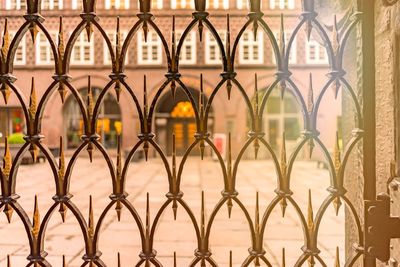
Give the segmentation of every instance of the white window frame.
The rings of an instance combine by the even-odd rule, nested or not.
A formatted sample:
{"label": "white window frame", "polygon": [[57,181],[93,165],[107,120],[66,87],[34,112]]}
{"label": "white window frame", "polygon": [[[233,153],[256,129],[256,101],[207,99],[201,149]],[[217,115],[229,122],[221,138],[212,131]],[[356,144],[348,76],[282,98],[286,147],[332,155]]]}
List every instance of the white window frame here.
{"label": "white window frame", "polygon": [[[310,41],[306,40],[306,63],[309,64],[318,64],[322,65],[329,64],[329,61],[328,54],[325,47],[319,43],[315,40],[313,39],[308,40]],[[316,57],[315,59],[311,59],[310,56],[310,48],[313,44],[315,47],[315,53]],[[323,49],[325,56],[324,60],[320,58],[321,49]]]}
{"label": "white window frame", "polygon": [[[71,52],[71,56],[70,59],[71,65],[90,65],[94,64],[94,38],[91,38],[90,42],[86,42],[88,41],[84,39],[86,38],[87,40],[87,36],[85,32],[82,32],[78,37],[75,42]],[[85,62],[84,57],[84,46],[86,46],[89,45],[90,47],[90,60]],[[80,49],[80,56],[81,60],[75,60],[74,57],[75,49],[77,49],[77,45],[81,45],[79,49]]]}
{"label": "white window frame", "polygon": [[[220,2],[219,0],[213,0],[210,0],[206,1],[206,8],[209,9],[207,8],[216,9],[229,9],[229,0],[223,0],[222,6],[219,6]],[[212,1],[213,4],[210,6],[211,1]]]}
{"label": "white window frame", "polygon": [[[39,31],[36,38],[35,47],[35,64],[38,65],[50,65],[54,64],[54,59],[55,58],[51,59],[52,55],[54,58],[53,52],[51,46],[49,42],[46,37],[46,52],[48,60],[44,61],[41,61],[40,57],[41,37],[43,34],[45,37],[44,33],[40,32]],[[54,31],[50,32],[50,34],[52,36],[53,40],[55,40],[54,38],[56,37],[58,33]]]}
{"label": "white window frame", "polygon": [[[6,9],[9,10],[20,10],[21,8],[21,2],[24,0],[6,0]],[[15,4],[15,8],[13,7],[12,6],[13,1]],[[26,6],[26,1],[25,4]]]}
{"label": "white window frame", "polygon": [[[18,61],[15,57],[14,60],[14,65],[25,65],[26,63],[26,36],[24,35],[21,40],[17,49],[18,50],[21,46],[22,52],[23,57],[21,61]],[[16,33],[16,32],[11,31],[13,32],[10,32],[10,36],[11,40],[13,39]],[[15,56],[17,54],[16,52]]]}
{"label": "white window frame", "polygon": [[249,4],[248,0],[237,0],[236,3],[238,9],[247,9],[249,8]]}
{"label": "white window frame", "polygon": [[[279,6],[276,5],[276,1],[278,0],[270,0],[270,9],[282,9],[280,10],[287,9],[294,9],[295,7],[295,0],[279,0]],[[287,8],[286,5],[286,1],[287,3]]]}
{"label": "white window frame", "polygon": [[[221,64],[222,62],[222,56],[218,43],[210,31],[206,31],[205,36],[205,42],[206,45],[205,50],[205,63],[207,64],[214,65]],[[218,33],[222,40],[222,41],[225,48],[226,42],[226,31],[221,31],[223,32],[218,32]],[[213,59],[210,58],[211,54],[210,55],[211,46],[215,46],[216,47],[216,51],[215,52],[216,57],[217,58]]]}
{"label": "white window frame", "polygon": [[[188,38],[186,37],[181,47],[180,54],[179,63],[182,65],[188,65],[195,64],[197,59],[197,45],[196,47],[197,41],[196,36],[197,36],[195,31],[190,31],[187,36],[190,36],[190,40],[186,39]],[[190,49],[191,51],[192,57],[190,60],[185,58],[184,55],[186,55],[186,45],[191,45]],[[177,33],[179,34],[183,34],[183,30],[181,31],[178,30]],[[179,39],[177,35],[177,41],[179,44],[180,37]]]}
{"label": "white window frame", "polygon": [[[56,0],[47,0],[45,1],[49,1],[49,8],[47,9],[44,8],[44,0],[42,0],[42,9],[45,10],[54,10],[54,1]],[[63,8],[63,0],[58,0],[58,9],[56,10],[62,10]]]}
{"label": "white window frame", "polygon": [[[124,1],[125,3],[125,8],[123,9],[129,9],[130,5],[129,0],[114,0],[116,1],[115,6],[116,6],[115,9],[120,9],[121,2]],[[112,9],[111,6],[111,1],[109,0],[105,0],[105,9]]]}
{"label": "white window frame", "polygon": [[[293,41],[292,44],[290,53],[289,58],[289,64],[297,64],[297,36],[295,36]],[[285,48],[287,51],[288,45],[288,43],[293,33],[291,32],[285,32],[285,42],[286,46]],[[276,31],[275,30],[274,35],[277,41],[279,47],[280,47],[279,42],[280,44],[280,32]],[[272,48],[272,61],[275,65],[276,63],[275,53],[273,49]]]}
{"label": "white window frame", "polygon": [[[104,39],[103,41],[103,64],[111,64],[112,62],[110,53],[108,47],[107,43]],[[106,33],[110,39],[113,49],[113,50],[115,54],[116,48],[116,32],[111,30],[110,31],[106,31]],[[126,31],[122,31],[120,32],[121,38],[121,48],[124,41],[127,36],[128,32]],[[128,61],[128,53],[126,53],[125,58],[125,63],[129,62]]]}
{"label": "white window frame", "polygon": [[80,1],[81,5],[80,3],[80,8],[81,8],[83,4],[82,1],[84,0],[72,0],[71,7],[71,8],[75,10],[78,9],[78,1]]}
{"label": "white window frame", "polygon": [[[245,42],[242,35],[240,40],[239,43],[239,63],[242,64],[246,64],[250,65],[255,64],[262,64],[264,61],[264,46],[263,48],[264,39],[263,32],[258,30],[257,35],[257,39],[255,43],[254,40],[254,36],[253,31],[248,30],[243,33],[243,34],[248,33],[249,35],[249,40],[246,41],[246,43]],[[248,46],[249,44],[249,54],[253,54],[254,45],[256,44],[258,45],[259,57],[257,60],[251,59],[244,59],[243,55],[244,57],[243,49],[247,42]]]}
{"label": "white window frame", "polygon": [[188,8],[186,9],[193,8],[194,8],[194,4],[193,2],[195,1],[191,0],[171,0],[171,8],[173,9],[177,9],[177,1],[181,1],[182,3],[182,8]]}
{"label": "white window frame", "polygon": [[[151,37],[151,34],[156,33],[153,31],[149,31],[148,34],[147,42],[144,41],[143,33],[142,31],[138,31],[137,39],[138,41],[137,45],[138,47],[137,52],[138,50],[137,59],[139,64],[154,65],[163,63],[162,62],[162,43],[160,38],[158,36],[157,41],[153,41]],[[151,47],[154,42],[157,46],[157,60],[154,60],[150,57],[146,60],[143,59],[143,46]]]}

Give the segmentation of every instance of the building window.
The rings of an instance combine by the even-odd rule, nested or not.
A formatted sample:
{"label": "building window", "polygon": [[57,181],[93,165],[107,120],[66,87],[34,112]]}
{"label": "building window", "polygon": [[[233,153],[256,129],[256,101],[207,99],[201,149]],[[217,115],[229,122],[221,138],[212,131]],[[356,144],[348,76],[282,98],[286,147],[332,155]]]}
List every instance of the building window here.
{"label": "building window", "polygon": [[[186,35],[186,36],[181,49],[179,57],[179,62],[182,64],[195,64],[196,62],[196,32],[192,31]],[[177,35],[177,41],[179,42],[180,39],[183,32],[178,32]]]}
{"label": "building window", "polygon": [[81,10],[83,9],[82,4],[82,0],[72,0],[72,9],[77,9]]}
{"label": "building window", "polygon": [[192,8],[194,7],[193,0],[171,0],[171,8],[174,9],[179,9]]}
{"label": "building window", "polygon": [[270,0],[270,9],[294,9],[295,7],[295,0]]}
{"label": "building window", "polygon": [[[100,105],[99,114],[96,126],[96,133],[100,136],[103,145],[107,148],[116,148],[117,144],[117,135],[120,135],[122,130],[121,113],[119,104],[113,96],[109,93],[107,93]],[[77,148],[81,143],[81,136],[85,130],[83,130],[84,124],[82,118],[81,111],[78,102],[70,95],[63,106],[63,122],[64,131],[66,135],[67,145],[68,148]],[[101,93],[101,89],[93,88],[93,98],[95,102]],[[83,99],[87,99],[87,88],[79,91]]]}
{"label": "building window", "polygon": [[41,6],[42,10],[59,10],[63,8],[63,1],[61,0],[42,0]]}
{"label": "building window", "polygon": [[249,7],[249,5],[248,0],[237,0],[236,4],[238,9],[248,9]]}
{"label": "building window", "polygon": [[78,37],[76,41],[72,50],[71,63],[74,64],[85,65],[94,63],[94,42],[93,37],[89,43],[88,41],[87,34],[85,33],[81,33]]}
{"label": "building window", "polygon": [[[104,50],[104,54],[103,52],[104,58],[103,57],[104,64],[111,64],[112,62],[111,57],[107,43],[104,40],[104,46],[103,44]],[[111,31],[110,31],[106,33],[111,42],[114,53],[115,55],[116,47],[116,33]],[[121,35],[121,40],[120,38],[121,45],[121,49],[123,44],[128,32],[124,31],[120,33]],[[125,63],[129,62],[128,61],[128,53],[126,53],[125,58]]]}
{"label": "building window", "polygon": [[23,112],[22,108],[15,108],[4,107],[0,108],[0,138],[4,138],[6,136],[10,136],[11,134],[18,133],[22,133],[25,129],[25,124]]}
{"label": "building window", "polygon": [[105,8],[108,9],[128,9],[129,7],[129,0],[105,0]]}
{"label": "building window", "polygon": [[147,42],[145,42],[143,32],[139,30],[138,35],[138,63],[147,64],[160,64],[162,61],[162,45],[161,41],[159,37],[155,31],[149,31],[148,34]]}
{"label": "building window", "polygon": [[260,30],[258,32],[256,40],[254,40],[254,35],[252,31],[247,31],[245,32],[244,32],[241,39],[239,43],[239,60],[241,64],[259,64],[263,63],[263,34]]}
{"label": "building window", "polygon": [[[48,40],[47,41],[46,35],[41,32],[39,32],[36,39],[36,64],[41,65],[46,65],[53,64],[54,60],[54,55]],[[57,33],[55,32],[50,33],[50,34],[53,40],[56,40]]]}
{"label": "building window", "polygon": [[311,40],[307,41],[306,42],[306,63],[311,64],[327,64],[329,63],[327,51],[326,51],[325,47],[312,38]]}
{"label": "building window", "polygon": [[[295,147],[301,131],[301,113],[296,100],[294,96],[289,92],[285,93],[283,100],[278,92],[274,91],[270,96],[267,102],[263,124],[265,132],[266,132],[272,148],[276,151],[279,151],[279,145],[282,140],[283,133],[285,133],[286,145],[289,152]],[[259,98],[263,96],[263,94],[259,94]]]}
{"label": "building window", "polygon": [[229,0],[210,0],[206,2],[206,4],[207,8],[214,9],[228,9],[229,7]]}
{"label": "building window", "polygon": [[[26,42],[25,35],[24,35],[21,40],[17,49],[16,54],[15,52],[14,63],[16,65],[22,65],[26,63]],[[16,33],[14,32],[10,32],[10,36],[11,40],[13,39]]]}
{"label": "building window", "polygon": [[[207,31],[206,34],[206,40],[205,55],[206,53],[205,60],[206,64],[221,64],[221,52],[217,42],[211,32]],[[226,33],[224,32],[220,32],[218,33],[221,39],[224,46],[225,46],[226,38]]]}
{"label": "building window", "polygon": [[[297,38],[295,37],[292,43],[290,50],[291,50],[289,56],[289,64],[296,64],[297,62]],[[285,32],[285,39],[286,49],[288,48],[288,44],[290,39],[292,36],[292,32]],[[278,32],[274,32],[274,35],[277,41],[279,48],[280,46],[280,33]],[[272,48],[272,61],[275,65],[276,63],[275,53],[273,49]]]}
{"label": "building window", "polygon": [[26,0],[7,0],[6,3],[6,9],[11,10],[15,10],[26,9]]}

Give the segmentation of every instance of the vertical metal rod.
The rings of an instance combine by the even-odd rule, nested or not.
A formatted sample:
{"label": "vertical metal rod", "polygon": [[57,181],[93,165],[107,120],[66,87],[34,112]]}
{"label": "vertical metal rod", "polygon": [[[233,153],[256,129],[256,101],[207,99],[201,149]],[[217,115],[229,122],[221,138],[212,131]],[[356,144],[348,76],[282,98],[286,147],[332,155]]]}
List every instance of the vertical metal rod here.
{"label": "vertical metal rod", "polygon": [[[375,41],[374,37],[375,29],[375,21],[374,10],[375,1],[369,0],[358,0],[358,5],[363,13],[362,28],[362,63],[363,93],[363,124],[364,128],[363,149],[363,164],[364,186],[364,200],[376,200],[376,155],[375,132],[376,127],[375,114]],[[376,267],[376,259],[368,257],[367,258],[364,253],[364,267]]]}

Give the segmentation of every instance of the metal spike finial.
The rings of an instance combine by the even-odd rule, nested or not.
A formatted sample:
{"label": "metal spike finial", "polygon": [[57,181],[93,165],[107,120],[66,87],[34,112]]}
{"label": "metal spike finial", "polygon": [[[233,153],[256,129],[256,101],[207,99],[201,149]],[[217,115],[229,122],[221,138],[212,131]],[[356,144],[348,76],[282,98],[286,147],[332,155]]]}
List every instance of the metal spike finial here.
{"label": "metal spike finial", "polygon": [[90,21],[87,21],[85,28],[87,39],[88,42],[91,42],[91,38],[93,31],[93,27]]}
{"label": "metal spike finial", "polygon": [[[60,193],[63,193],[63,185],[65,173],[65,162],[64,149],[62,136],[60,136],[60,142],[59,149],[60,147],[59,158],[59,171],[58,169],[59,189]],[[59,212],[61,216],[62,220],[62,222],[65,222],[66,215],[67,209],[66,205],[62,202],[60,204]]]}
{"label": "metal spike finial", "polygon": [[148,34],[149,30],[147,21],[145,21],[147,20],[143,21],[143,25],[142,26],[144,41],[147,43],[148,38]]}
{"label": "metal spike finial", "polygon": [[[310,71],[309,78],[309,84],[307,109],[309,117],[311,117],[314,109],[314,99],[312,74]],[[313,138],[311,137],[308,142],[309,154],[309,158],[311,159],[315,146]]]}
{"label": "metal spike finial", "polygon": [[311,233],[313,232],[314,228],[314,218],[313,213],[312,200],[312,196],[311,189],[309,189],[308,196],[308,207],[307,224],[308,228]]}
{"label": "metal spike finial", "polygon": [[10,35],[8,29],[8,19],[6,18],[5,17],[4,24],[3,38],[1,50],[1,55],[4,63],[6,61],[10,46],[11,40]]}
{"label": "metal spike finial", "polygon": [[[281,149],[280,158],[280,167],[282,178],[283,183],[285,183],[286,185],[287,179],[287,167],[286,148],[286,141],[285,132],[283,132],[282,137]],[[287,209],[287,203],[285,195],[281,200],[280,203],[282,213],[282,217],[285,217],[286,207]]]}
{"label": "metal spike finial", "polygon": [[5,147],[3,159],[3,167],[2,171],[7,180],[9,177],[12,166],[12,157],[8,141],[8,137],[5,137]]}
{"label": "metal spike finial", "polygon": [[121,267],[121,261],[120,256],[120,252],[118,252],[117,255],[117,267]]}
{"label": "metal spike finial", "polygon": [[[64,180],[65,172],[65,160],[64,151],[63,138],[64,137],[60,136],[59,143],[59,167],[58,176],[60,181],[62,181]],[[60,189],[62,189],[61,187]]]}
{"label": "metal spike finial", "polygon": [[286,267],[286,259],[285,248],[282,248],[282,263],[281,267]]}
{"label": "metal spike finial", "polygon": [[[88,75],[88,79],[87,106],[87,112],[89,129],[89,133],[92,133],[90,132],[95,131],[95,129],[90,129],[90,127],[93,115],[94,105],[93,94],[91,86],[91,77],[92,76]],[[90,140],[87,147],[87,150],[89,157],[91,163],[93,161],[93,157],[94,145]]]}
{"label": "metal spike finial", "polygon": [[229,259],[229,267],[233,267],[233,259],[232,250],[230,250]]}
{"label": "metal spike finial", "polygon": [[230,16],[228,13],[226,16],[227,21],[227,25],[226,42],[226,51],[227,63],[228,71],[231,71],[232,66],[231,65],[231,53],[230,34],[231,36],[230,27]]}
{"label": "metal spike finial", "polygon": [[[28,108],[29,114],[29,118],[30,130],[31,132],[29,133],[32,133],[35,122],[35,118],[37,110],[37,99],[35,87],[35,80],[33,76],[31,79],[31,88],[29,106],[29,110]],[[36,162],[36,153],[35,149],[30,149],[31,151],[33,162]],[[33,144],[34,143],[31,143],[31,148]]]}
{"label": "metal spike finial", "polygon": [[[338,26],[337,22],[336,13],[334,16],[334,20],[332,36],[332,47],[336,61],[336,67],[338,67],[339,55],[338,55],[340,47],[340,39],[338,31]],[[341,85],[340,80],[337,78],[336,78],[332,86],[334,93],[335,99],[337,99],[339,90]]]}
{"label": "metal spike finial", "polygon": [[150,222],[150,209],[149,192],[147,192],[146,197],[146,218],[145,231],[146,243],[146,247],[145,249],[146,251],[150,249],[150,243],[149,245],[150,239],[150,227],[151,229]]}
{"label": "metal spike finial", "polygon": [[88,230],[89,238],[92,240],[94,236],[94,219],[93,208],[92,199],[92,195],[90,195],[89,198],[89,213],[88,226]]}
{"label": "metal spike finial", "polygon": [[[257,73],[255,73],[255,104],[254,108],[255,120],[255,131],[257,134],[260,129],[259,125],[260,123],[259,118],[259,99],[258,90]],[[255,158],[256,160],[258,156],[258,152],[260,147],[258,137],[256,136],[254,140],[254,148]]]}
{"label": "metal spike finial", "polygon": [[[8,21],[6,17],[5,21],[4,26],[3,38],[1,50],[1,54],[2,62],[6,62],[10,45],[10,35],[8,31]],[[7,105],[11,93],[11,89],[9,87],[6,83],[7,82],[3,82],[1,85],[1,86],[0,90],[3,96],[5,104]]]}
{"label": "metal spike finial", "polygon": [[286,40],[284,24],[284,16],[281,12],[280,19],[280,33],[279,38],[280,50],[282,59],[284,59],[286,51]]}
{"label": "metal spike finial", "polygon": [[10,255],[7,255],[7,267],[11,267],[11,264]]}
{"label": "metal spike finial", "polygon": [[[341,156],[339,142],[339,135],[337,131],[336,133],[336,137],[334,151],[334,164],[337,182],[337,186],[341,187],[340,186],[342,185],[341,178],[341,171],[340,173],[341,165]],[[342,204],[340,197],[341,196],[338,196],[334,199],[333,204],[335,209],[336,215],[338,215],[340,208]]]}
{"label": "metal spike finial", "polygon": [[335,138],[334,155],[334,162],[335,172],[338,177],[339,171],[340,173],[341,163],[341,157],[339,141],[339,134],[337,130],[336,133]]}
{"label": "metal spike finial", "polygon": [[11,223],[12,215],[13,215],[13,211],[14,211],[11,205],[10,204],[6,204],[3,210],[4,214],[5,213],[8,223]]}
{"label": "metal spike finial", "polygon": [[177,262],[176,253],[174,250],[174,265],[172,266],[177,267]]}
{"label": "metal spike finial", "polygon": [[[144,127],[145,134],[146,132],[147,134],[149,130],[148,123],[148,109],[147,90],[147,84],[146,75],[144,75],[144,85],[143,89],[144,93],[143,102],[144,102],[143,107]],[[148,161],[149,144],[147,140],[145,140],[143,146],[143,148],[145,156],[145,160]]]}
{"label": "metal spike finial", "polygon": [[[172,138],[172,186],[174,193],[177,193],[178,189],[177,181],[176,162],[176,144],[175,133],[173,133]],[[172,207],[174,219],[175,221],[177,218],[177,211],[178,207],[176,199],[174,199],[172,205]]]}
{"label": "metal spike finial", "polygon": [[255,231],[257,236],[259,234],[260,226],[259,228],[260,224],[259,226],[260,221],[259,216],[259,193],[257,190],[256,194],[256,198],[255,211]]}
{"label": "metal spike finial", "polygon": [[[172,72],[176,72],[177,70],[177,62],[178,58],[176,56],[176,42],[175,23],[175,15],[173,15],[172,18],[172,41],[171,62],[171,70]],[[176,83],[174,77],[171,81],[171,86],[170,86],[173,99],[175,100],[176,96]]]}
{"label": "metal spike finial", "polygon": [[[199,107],[200,125],[200,132],[203,132],[204,130],[204,104],[205,106],[204,99],[203,80],[203,75],[201,72],[200,77],[200,86],[199,103]],[[201,159],[202,161],[204,158],[205,146],[205,142],[203,138],[202,138],[199,143]]]}
{"label": "metal spike finial", "polygon": [[[233,191],[234,189],[232,171],[232,156],[231,137],[231,132],[229,132],[228,135],[228,141],[227,160],[227,167],[228,189],[229,191]],[[231,218],[231,216],[233,205],[232,199],[229,195],[227,201],[228,214],[228,218]]]}
{"label": "metal spike finial", "polygon": [[199,20],[198,26],[199,40],[201,42],[202,42],[203,36],[204,26],[202,20]]}
{"label": "metal spike finial", "polygon": [[[314,0],[302,0],[303,11],[309,14],[314,13],[315,13],[314,8]],[[306,26],[305,31],[306,29],[307,40],[310,41],[313,27],[313,19],[312,17],[308,17],[306,22]]]}
{"label": "metal spike finial", "polygon": [[335,262],[334,267],[340,267],[340,262],[339,251],[339,247],[336,247],[335,260]]}
{"label": "metal spike finial", "polygon": [[33,217],[32,234],[35,239],[39,238],[38,237],[40,226],[40,217],[38,205],[37,195],[35,195],[34,202],[34,212]]}
{"label": "metal spike finial", "polygon": [[307,110],[310,115],[313,112],[314,108],[314,100],[313,83],[313,79],[311,71],[309,74],[309,80],[308,95]]}
{"label": "metal spike finial", "polygon": [[[121,136],[119,135],[117,135],[117,158],[116,177],[116,188],[118,193],[121,193],[121,185],[120,187],[122,172],[122,161]],[[117,200],[115,209],[117,214],[117,218],[119,222],[121,220],[122,206],[123,208],[121,201],[119,200]]]}
{"label": "metal spike finial", "polygon": [[[65,50],[64,45],[64,40],[63,25],[63,21],[62,16],[60,16],[59,21],[58,43],[57,49],[58,51],[58,57],[59,61],[58,68],[58,73],[61,74],[63,73],[63,68],[64,50]],[[61,82],[60,80],[58,90],[61,100],[62,103],[64,103],[67,91],[65,90],[65,86],[62,80]]]}
{"label": "metal spike finial", "polygon": [[66,259],[64,254],[62,257],[62,267],[66,267],[67,266],[66,263]]}
{"label": "metal spike finial", "polygon": [[[121,41],[120,24],[120,20],[118,15],[117,19],[116,34],[116,46],[115,50],[116,58],[116,62],[115,66],[118,72],[122,71],[121,70],[121,48]],[[122,92],[121,83],[119,79],[115,81],[115,84],[114,89],[116,93],[117,102],[121,101],[120,100],[121,90]]]}
{"label": "metal spike finial", "polygon": [[253,38],[254,42],[256,42],[258,37],[258,21],[255,19],[253,22]]}
{"label": "metal spike finial", "polygon": [[202,191],[201,196],[201,226],[201,232],[200,234],[202,239],[206,238],[205,237],[205,202],[204,191]]}

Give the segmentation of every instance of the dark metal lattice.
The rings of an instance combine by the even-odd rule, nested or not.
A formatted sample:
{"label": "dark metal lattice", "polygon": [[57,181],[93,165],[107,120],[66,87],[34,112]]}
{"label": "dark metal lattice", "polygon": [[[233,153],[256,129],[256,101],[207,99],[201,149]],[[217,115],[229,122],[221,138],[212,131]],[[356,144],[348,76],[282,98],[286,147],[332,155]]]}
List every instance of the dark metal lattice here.
{"label": "dark metal lattice", "polygon": [[[1,189],[0,207],[10,221],[13,211],[22,219],[29,240],[30,252],[28,266],[51,266],[45,259],[44,242],[47,224],[57,207],[64,221],[66,211],[70,210],[79,222],[85,244],[85,253],[82,266],[104,266],[98,246],[101,225],[105,216],[114,205],[119,219],[124,206],[136,222],[141,239],[142,249],[136,266],[162,266],[153,247],[155,228],[161,215],[167,207],[171,205],[175,216],[179,205],[189,215],[196,232],[198,246],[190,266],[210,264],[217,266],[210,253],[209,238],[213,220],[223,205],[227,204],[229,215],[233,205],[238,205],[247,219],[252,242],[248,257],[242,262],[244,267],[253,262],[258,266],[260,262],[272,266],[266,257],[262,241],[268,219],[273,209],[280,204],[284,217],[287,205],[292,205],[298,214],[304,234],[303,252],[294,266],[301,266],[307,259],[312,266],[317,262],[326,266],[319,254],[317,239],[321,221],[328,206],[333,204],[338,212],[343,202],[353,216],[358,230],[358,246],[346,260],[346,266],[352,266],[363,253],[363,242],[362,225],[356,210],[346,195],[344,184],[344,174],[348,157],[362,136],[363,123],[361,106],[354,90],[346,79],[346,73],[343,67],[343,57],[347,42],[360,20],[360,12],[354,11],[346,27],[339,31],[336,22],[330,32],[319,22],[313,0],[303,0],[300,20],[286,44],[282,17],[280,36],[276,38],[263,17],[259,0],[251,0],[248,19],[231,44],[228,14],[226,45],[208,18],[205,0],[195,0],[195,10],[193,18],[184,31],[178,43],[175,38],[175,26],[173,30],[171,48],[151,13],[150,0],[140,0],[140,10],[137,21],[130,29],[123,44],[121,39],[118,20],[116,34],[116,50],[100,24],[95,8],[96,0],[83,0],[82,20],[68,39],[64,41],[62,17],[57,41],[52,40],[50,33],[43,24],[44,19],[41,15],[41,0],[28,0],[25,21],[11,41],[6,20],[0,59],[0,73],[1,91],[6,103],[11,92],[16,95],[22,107],[27,125],[26,142],[13,160],[6,140],[4,163],[0,173]],[[174,96],[178,85],[183,89],[194,108],[197,130],[194,142],[189,146],[179,164],[174,150],[171,163],[154,138],[153,127],[155,108],[161,94],[169,88]],[[164,162],[168,177],[169,191],[163,204],[151,223],[148,209],[144,223],[134,206],[126,197],[125,179],[130,162],[136,151],[142,147],[146,156],[151,145]],[[194,96],[179,77],[179,57],[183,43],[188,34],[196,25],[201,39],[205,26],[216,39],[221,52],[223,71],[219,82],[206,100],[203,92],[202,77],[199,73],[201,83],[199,102],[195,101]],[[201,219],[199,222],[186,202],[180,188],[182,174],[189,152],[199,146],[202,157],[207,143],[217,155],[222,170],[224,185],[222,196],[206,222],[203,197]],[[144,81],[144,104],[140,103],[137,96],[125,79],[124,64],[129,44],[137,32],[142,30],[146,39],[149,28],[153,28],[161,39],[169,67],[164,80],[153,99],[148,99]],[[118,100],[122,89],[127,91],[134,102],[140,121],[139,141],[131,149],[124,162],[121,153],[121,142],[118,136],[118,157],[114,164],[96,133],[96,125],[100,107],[105,95],[114,87]],[[215,95],[226,88],[229,97],[233,87],[240,91],[247,106],[251,119],[251,130],[236,159],[232,161],[229,137],[228,156],[225,162],[210,138],[207,122]],[[90,215],[88,221],[74,203],[69,191],[71,174],[75,162],[85,147],[91,159],[94,148],[98,150],[107,161],[112,182],[111,201],[103,211],[97,223],[93,221],[92,203],[90,199]],[[256,96],[254,104],[236,77],[235,66],[238,44],[245,30],[252,27],[255,37],[258,31],[265,31],[273,49],[277,66],[276,79],[266,90],[260,102]],[[79,35],[85,30],[89,41],[95,26],[108,46],[112,61],[112,71],[109,81],[94,102],[89,78],[88,76],[88,96],[86,101],[70,82],[69,72],[72,49]],[[70,92],[79,104],[84,124],[84,133],[81,138],[82,142],[74,152],[69,162],[65,162],[63,144],[61,139],[59,163],[42,141],[41,126],[43,112],[49,99],[57,90],[63,102],[66,92]],[[256,214],[254,219],[241,201],[236,186],[237,169],[246,149],[252,144],[255,150],[255,157],[260,146],[264,146],[269,152],[275,165],[278,178],[276,196],[263,213],[259,212],[257,196]],[[281,91],[282,97],[286,90],[291,90],[301,107],[304,124],[303,136],[291,157],[287,160],[284,140],[278,157],[260,129],[264,110],[269,96],[276,87]],[[28,31],[34,41],[38,31],[43,32],[51,46],[55,67],[54,81],[50,84],[41,99],[37,99],[33,80],[29,100],[14,83],[16,79],[13,75],[13,63],[18,45]],[[304,214],[292,196],[290,180],[293,165],[300,150],[307,145],[311,155],[315,146],[321,147],[327,161],[331,178],[329,194],[314,217],[310,199],[308,214]],[[289,68],[289,55],[294,39],[302,27],[305,27],[309,39],[312,31],[316,31],[326,47],[330,66],[329,79],[314,100],[311,74],[308,97],[303,97],[293,80]],[[351,139],[341,156],[338,143],[332,156],[319,138],[317,122],[318,112],[323,97],[329,88],[333,88],[336,95],[341,88],[348,92],[354,103],[358,123]],[[55,185],[54,203],[40,221],[36,198],[33,221],[18,202],[16,187],[16,178],[23,155],[29,150],[34,160],[40,151],[44,154],[53,173]],[[257,96],[257,76],[255,90]]]}

